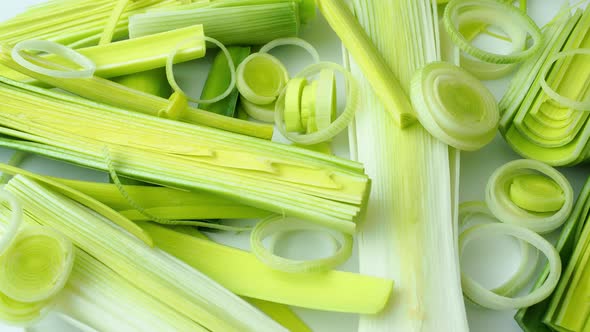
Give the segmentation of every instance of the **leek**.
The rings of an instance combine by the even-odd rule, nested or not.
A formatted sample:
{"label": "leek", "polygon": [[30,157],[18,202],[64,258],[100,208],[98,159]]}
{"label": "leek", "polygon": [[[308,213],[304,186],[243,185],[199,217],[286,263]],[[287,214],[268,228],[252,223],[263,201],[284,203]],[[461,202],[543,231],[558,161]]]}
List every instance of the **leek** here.
{"label": "leek", "polygon": [[[456,213],[458,152],[435,139],[418,125],[401,130],[388,112],[393,110],[385,103],[380,103],[378,96],[391,89],[389,85],[374,92],[358,66],[351,62],[353,75],[361,81],[362,104],[356,116],[355,127],[351,129],[353,134],[352,150],[356,159],[365,163],[369,176],[374,180],[366,214],[359,236],[360,272],[394,279],[398,290],[396,299],[377,316],[361,316],[359,331],[468,331],[468,327],[461,288],[456,239],[458,235]],[[411,78],[418,69],[439,58],[437,10],[435,2],[427,0],[421,1],[410,0],[394,1],[354,0],[353,5],[358,20],[389,67],[401,83],[401,88],[395,92],[405,99],[399,112],[414,114],[408,99]],[[353,57],[345,57],[344,61],[359,60],[353,53],[355,39],[346,34],[339,34]],[[336,1],[319,0],[320,9],[327,2],[344,6]]]}
{"label": "leek", "polygon": [[265,53],[254,53],[246,58],[237,68],[237,80],[236,84],[241,96],[254,104],[265,105],[273,103],[289,80],[289,76],[287,70],[281,62],[273,56]]}
{"label": "leek", "polygon": [[[17,143],[18,148],[26,151],[32,148],[38,153],[89,167],[107,170],[104,155],[105,146],[109,148],[113,161],[113,166],[118,174],[147,182],[181,188],[207,190],[264,210],[313,221],[347,233],[354,233],[356,219],[362,210],[367,193],[369,180],[359,163],[283,145],[207,128],[188,125],[87,102],[75,97],[32,87],[3,79],[0,89],[0,95],[10,96],[1,108],[0,131],[11,136],[35,142],[31,145],[24,142]],[[234,144],[240,140],[239,148]],[[40,109],[34,105],[44,105]]]}
{"label": "leek", "polygon": [[285,331],[282,327],[246,303],[199,272],[169,257],[159,250],[150,248],[114,226],[110,221],[94,214],[89,210],[78,205],[73,201],[21,176],[15,176],[5,188],[20,199],[26,214],[42,216],[38,221],[57,230],[72,240],[76,246],[87,252],[127,280],[134,283],[138,288],[210,330],[215,331]]}
{"label": "leek", "polygon": [[250,303],[255,306],[262,311],[279,323],[285,327],[291,332],[312,332],[310,328],[287,306],[275,303],[260,300],[256,299],[248,298],[246,300]]}
{"label": "leek", "polygon": [[167,82],[164,68],[158,68],[151,70],[119,77],[112,79],[116,83],[120,84],[132,89],[163,98],[169,98],[172,93],[172,89]]}

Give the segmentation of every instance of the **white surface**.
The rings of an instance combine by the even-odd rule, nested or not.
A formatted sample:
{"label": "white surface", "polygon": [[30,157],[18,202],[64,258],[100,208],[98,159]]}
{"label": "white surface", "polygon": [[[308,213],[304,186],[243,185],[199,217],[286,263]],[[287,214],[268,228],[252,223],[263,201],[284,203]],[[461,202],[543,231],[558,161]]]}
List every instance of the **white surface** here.
{"label": "white surface", "polygon": [[[497,285],[513,271],[517,265],[519,252],[517,246],[512,240],[504,238],[494,239],[480,243],[472,247],[465,261],[467,271],[489,286]],[[494,169],[508,161],[518,158],[503,141],[501,137],[497,137],[493,143],[480,151],[472,153],[463,153],[461,165],[461,200],[482,200],[484,196],[484,189],[487,179]],[[514,311],[494,311],[483,309],[467,304],[467,309],[471,331],[477,332],[508,331],[521,331],[512,318]],[[323,19],[319,18],[305,27],[302,37],[308,40],[318,48],[323,60],[341,62],[341,52],[340,43]],[[320,312],[296,308],[301,317],[316,331],[327,332],[337,331],[341,332],[356,331],[357,317],[353,315]],[[33,157],[25,161],[24,168],[42,173],[89,180],[102,181],[106,180],[106,174],[72,166],[38,157]],[[562,4],[564,0],[530,0],[529,14],[541,25],[547,22]],[[0,4],[0,21],[8,18],[21,11],[28,5],[38,3],[43,0],[3,0]],[[289,57],[286,50],[279,50],[277,55],[286,62],[292,72],[303,66],[309,60],[305,53],[289,49]],[[564,170],[577,193],[589,173],[581,167]],[[39,331],[66,331],[55,317],[50,317],[30,330]],[[487,83],[499,99],[509,81],[506,79]],[[234,236],[231,238],[215,235],[220,239],[242,247],[247,247],[247,235]],[[337,137],[338,155],[346,152],[346,137]],[[342,269],[349,271],[357,271],[358,265],[355,255]],[[12,151],[0,149],[0,161],[7,161]],[[0,325],[0,332],[23,331],[19,328],[12,328]],[[181,76],[198,76],[184,71],[190,67],[179,66],[178,71],[182,72]],[[190,89],[193,93],[201,87],[197,84]]]}

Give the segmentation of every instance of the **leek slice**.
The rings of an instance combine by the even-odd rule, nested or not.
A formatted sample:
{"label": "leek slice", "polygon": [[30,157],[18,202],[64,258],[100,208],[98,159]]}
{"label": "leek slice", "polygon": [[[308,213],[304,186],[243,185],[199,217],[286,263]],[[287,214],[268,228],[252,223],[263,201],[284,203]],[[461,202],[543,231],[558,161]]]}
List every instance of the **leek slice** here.
{"label": "leek slice", "polygon": [[540,75],[540,85],[543,90],[549,97],[557,102],[562,106],[573,110],[582,111],[590,111],[590,96],[586,96],[586,100],[580,101],[576,101],[562,95],[561,95],[548,85],[546,78],[549,70],[551,67],[550,65],[559,60],[570,56],[581,55],[590,55],[590,49],[574,49],[558,53],[552,57],[547,60],[547,65],[544,70]]}
{"label": "leek slice", "polygon": [[495,98],[489,90],[476,78],[463,69],[444,62],[432,62],[416,72],[411,84],[411,99],[421,124],[434,136],[449,145],[457,149],[470,151],[479,149],[491,142],[495,136],[500,116]]}
{"label": "leek slice", "polygon": [[525,296],[512,298],[499,295],[487,289],[465,274],[462,274],[462,284],[465,295],[474,302],[484,307],[497,310],[502,310],[526,307],[533,305],[547,298],[553,291],[557,285],[561,272],[561,261],[558,252],[549,242],[539,235],[528,229],[516,225],[497,223],[492,223],[474,226],[462,232],[459,241],[459,250],[461,255],[469,243],[485,235],[509,235],[529,243],[541,251],[548,259],[550,271],[548,276],[543,285]]}
{"label": "leek slice", "polygon": [[317,80],[314,80],[310,85],[305,86],[301,96],[300,106],[301,108],[300,113],[302,125],[305,132],[310,133],[317,131],[317,126],[315,122],[316,106],[318,84],[319,84]]}
{"label": "leek slice", "polygon": [[259,53],[267,53],[273,49],[277,47],[288,45],[292,45],[297,46],[302,48],[310,54],[314,63],[320,63],[320,57],[318,52],[315,47],[308,42],[304,40],[299,38],[292,37],[290,38],[279,38],[272,41],[264,45],[260,48]]}
{"label": "leek slice", "polygon": [[[311,145],[320,143],[332,139],[349,125],[353,119],[359,103],[359,93],[356,81],[349,71],[336,63],[326,62],[322,62],[308,66],[294,77],[296,78],[305,78],[316,74],[326,69],[339,72],[344,76],[346,95],[346,106],[340,115],[326,128],[311,133],[303,134],[287,131],[285,120],[286,96],[286,91],[283,91],[277,100],[275,112],[275,122],[281,134],[293,142],[304,145]],[[313,129],[308,125],[307,129],[309,133]]]}
{"label": "leek slice", "polygon": [[[497,169],[491,176],[486,187],[486,201],[493,214],[502,222],[522,226],[541,234],[551,232],[563,224],[567,219],[573,207],[574,199],[573,189],[567,179],[558,171],[550,166],[538,161],[522,159],[510,162]],[[524,180],[523,176],[530,176],[531,174],[548,178],[538,185],[530,186],[523,188],[525,192],[519,191],[519,182]],[[540,202],[529,203],[528,200],[536,200],[537,195],[545,201],[550,202],[556,200],[558,204],[552,203],[550,211],[534,211],[545,209],[536,207]],[[533,203],[533,210],[525,209],[521,205],[530,207]],[[531,198],[522,196],[524,195],[535,195]],[[558,205],[558,209],[552,210]],[[511,198],[515,197],[516,201]]]}
{"label": "leek slice", "polygon": [[266,105],[274,102],[289,80],[289,76],[287,71],[283,64],[275,57],[266,53],[254,53],[246,58],[238,67],[237,72],[237,87],[240,92],[241,96],[255,104],[262,105]]}
{"label": "leek slice", "polygon": [[[294,273],[319,272],[324,272],[332,269],[344,263],[352,255],[353,240],[351,235],[332,231],[300,220],[278,216],[271,216],[257,223],[251,234],[250,241],[251,248],[254,255],[270,267],[277,270]],[[264,240],[278,234],[288,232],[299,231],[301,230],[311,230],[321,232],[328,232],[332,238],[338,242],[337,248],[333,254],[328,257],[308,260],[296,260],[284,258],[273,253],[274,249],[268,249],[263,243]]]}
{"label": "leek slice", "polygon": [[[285,120],[285,129],[289,132],[301,132],[304,127],[301,112],[301,108],[302,94],[304,89],[307,84],[307,80],[303,77],[291,79],[286,87],[285,98],[284,116]],[[273,114],[273,121],[274,119],[274,112]]]}
{"label": "leek slice", "polygon": [[275,105],[274,103],[267,105],[258,105],[253,103],[249,101],[245,98],[240,98],[240,105],[247,115],[251,117],[256,120],[268,123],[274,123],[275,115]]}
{"label": "leek slice", "polygon": [[[464,52],[482,61],[499,64],[507,64],[521,62],[532,57],[540,51],[543,45],[542,40],[542,33],[533,20],[520,10],[509,4],[492,0],[453,0],[448,3],[445,9],[443,17],[444,26],[452,41]],[[489,52],[479,49],[471,44],[458,30],[455,22],[459,21],[460,15],[476,15],[484,22],[502,27],[509,26],[518,26],[532,38],[533,42],[532,46],[522,51],[516,51],[506,55]],[[508,28],[507,30],[512,40],[519,40],[520,34],[514,35],[514,29]]]}
{"label": "leek slice", "polygon": [[[93,61],[78,52],[67,47],[50,41],[34,40],[28,40],[26,41],[20,42],[13,47],[11,55],[15,62],[26,68],[41,74],[57,78],[85,78],[92,77],[96,69],[96,66]],[[52,53],[67,59],[83,68],[79,70],[67,70],[69,71],[49,69],[35,64],[25,59],[25,57],[20,53],[27,50],[30,51],[47,52]]]}
{"label": "leek slice", "polygon": [[559,185],[552,180],[544,176],[536,174],[526,174],[515,177],[510,187],[510,199],[518,206],[526,210],[537,212],[553,212],[559,210],[563,205],[565,201],[564,194]]}
{"label": "leek slice", "polygon": [[320,71],[318,79],[318,83],[316,95],[315,122],[318,131],[322,131],[329,127],[336,117],[337,109],[336,82],[334,70],[325,69]]}

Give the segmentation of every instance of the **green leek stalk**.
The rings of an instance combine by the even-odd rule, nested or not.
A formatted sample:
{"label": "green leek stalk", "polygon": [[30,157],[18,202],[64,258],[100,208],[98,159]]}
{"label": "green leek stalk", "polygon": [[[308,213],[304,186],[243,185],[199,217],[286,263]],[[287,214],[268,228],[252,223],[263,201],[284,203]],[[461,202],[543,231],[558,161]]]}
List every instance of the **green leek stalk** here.
{"label": "green leek stalk", "polygon": [[19,175],[14,177],[5,188],[16,196],[22,203],[25,214],[34,217],[36,222],[53,228],[71,240],[75,246],[83,250],[135,286],[139,290],[150,295],[154,300],[158,301],[203,327],[203,330],[226,332],[235,331],[287,331],[278,324],[248,304],[201,273],[174,259],[157,248],[150,248],[111,223],[108,219],[98,216],[92,211],[61,195],[46,188],[31,180]]}
{"label": "green leek stalk", "polygon": [[89,167],[105,170],[109,170],[105,148],[110,151],[113,169],[120,175],[151,183],[191,190],[202,189],[260,209],[306,219],[349,234],[355,231],[355,221],[363,209],[368,191],[369,179],[364,173],[363,166],[359,163],[294,147],[199,126],[195,126],[127,111],[88,101],[80,98],[38,88],[0,78],[0,97],[7,101],[0,106],[0,133],[32,142],[15,142],[9,139],[2,139],[5,145]]}
{"label": "green leek stalk", "polygon": [[[443,331],[466,332],[468,328],[460,280],[457,240],[458,236],[457,213],[459,152],[431,137],[420,125],[401,129],[390,115],[390,110],[381,100],[363,75],[362,67],[353,62],[354,56],[352,52],[343,61],[349,63],[354,76],[361,82],[363,98],[362,112],[357,113],[352,134],[351,150],[355,159],[364,162],[369,175],[374,181],[364,221],[359,227],[359,270],[364,273],[396,280],[396,298],[377,316],[361,316],[358,332],[371,331]],[[407,95],[414,72],[430,62],[439,60],[437,9],[434,1],[424,0],[383,1],[373,0],[354,0],[352,3],[357,19],[400,82],[402,89],[396,93]],[[411,114],[413,109],[397,111]],[[320,7],[327,1],[320,0]]]}
{"label": "green leek stalk", "polygon": [[[230,84],[231,78],[227,59],[222,52],[218,52],[214,60],[200,98],[202,100],[208,100],[216,97],[222,94]],[[230,117],[234,117],[236,112],[236,108],[239,95],[237,88],[235,88],[230,95],[220,101],[214,103],[208,104],[203,103],[199,105],[200,108],[207,111]],[[250,54],[250,47],[231,46],[228,50],[236,67]]]}
{"label": "green leek stalk", "polygon": [[289,330],[291,332],[312,332],[312,330],[291,310],[288,306],[271,302],[264,301],[250,298],[245,298],[248,302],[256,307]]}
{"label": "green leek stalk", "polygon": [[[574,249],[581,235],[583,229],[590,214],[590,180],[587,180],[579,195],[573,210],[560,232],[559,238],[555,246],[559,253],[563,266],[567,267],[573,256]],[[521,309],[515,314],[515,319],[524,332],[550,332],[551,330],[543,321],[545,316],[546,321],[550,321],[553,313],[548,311],[552,302],[557,300],[560,296],[560,290],[564,286],[559,286],[551,297],[533,306]],[[546,266],[543,271],[538,277],[535,284],[534,289],[540,287],[546,279],[549,272]],[[569,267],[565,273],[568,273]]]}
{"label": "green leek stalk", "polygon": [[165,68],[159,68],[119,77],[112,79],[116,83],[120,84],[132,89],[163,98],[169,98],[172,93],[172,90],[166,79]]}
{"label": "green leek stalk", "polygon": [[[9,50],[5,49],[0,54],[0,63],[12,69],[50,85],[91,100],[97,102],[151,115],[158,116],[159,112],[168,106],[170,100],[133,89],[99,77],[80,79],[76,78],[68,79],[60,79],[36,73],[21,66],[12,59]],[[271,139],[273,134],[273,126],[229,118],[195,108],[189,107],[181,114],[180,121],[212,127],[259,138]]]}
{"label": "green leek stalk", "polygon": [[203,24],[207,36],[216,39],[225,45],[259,45],[267,43],[275,39],[285,37],[293,37],[299,35],[300,25],[299,8],[296,1],[279,1],[275,3],[224,7],[207,7],[190,10],[177,10],[169,12],[154,12],[136,15],[130,17],[129,28],[130,37],[133,38],[181,28],[197,24]]}

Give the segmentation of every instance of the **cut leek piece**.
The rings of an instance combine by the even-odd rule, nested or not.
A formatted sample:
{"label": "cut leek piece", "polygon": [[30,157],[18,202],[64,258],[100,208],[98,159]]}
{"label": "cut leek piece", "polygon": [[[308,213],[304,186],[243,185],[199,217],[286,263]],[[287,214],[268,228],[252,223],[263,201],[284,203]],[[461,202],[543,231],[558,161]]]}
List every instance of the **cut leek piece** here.
{"label": "cut leek piece", "polygon": [[301,122],[304,130],[308,133],[312,133],[318,130],[315,121],[316,106],[318,82],[319,81],[315,80],[303,88],[300,104],[301,110],[300,109]]}
{"label": "cut leek piece", "polygon": [[[301,113],[301,108],[302,94],[304,89],[307,84],[307,81],[305,77],[298,77],[300,78],[295,78],[289,81],[286,87],[284,112],[285,124],[285,129],[289,132],[300,132],[304,129]],[[274,118],[274,112],[273,114],[273,120]]]}
{"label": "cut leek piece", "polygon": [[261,105],[255,104],[249,101],[245,98],[240,98],[240,105],[246,114],[252,118],[256,120],[261,121],[267,123],[274,123],[275,117],[275,103],[267,105]]}
{"label": "cut leek piece", "polygon": [[[281,216],[270,216],[256,224],[251,234],[250,241],[251,249],[255,256],[271,268],[281,271],[295,273],[324,272],[332,269],[342,264],[351,256],[352,252],[353,240],[351,235],[334,232],[322,227],[299,220],[285,218]],[[331,238],[337,242],[337,246],[335,252],[328,257],[317,258],[308,260],[298,260],[285,258],[274,253],[274,249],[266,247],[263,241],[274,236],[295,231],[300,231],[302,230],[320,232],[327,232]]]}
{"label": "cut leek piece", "polygon": [[246,298],[247,301],[262,311],[289,330],[291,332],[313,332],[288,306],[281,304],[250,298]]}
{"label": "cut leek piece", "polygon": [[543,285],[524,296],[513,298],[499,295],[487,289],[465,274],[462,274],[462,284],[465,295],[474,302],[484,307],[497,310],[502,310],[527,307],[538,303],[549,297],[557,285],[561,274],[561,261],[558,252],[549,242],[539,235],[528,229],[523,227],[510,224],[496,223],[490,223],[471,227],[461,233],[459,243],[459,251],[461,255],[469,243],[485,235],[496,235],[500,234],[512,236],[529,243],[541,251],[547,257],[549,265],[549,274]]}
{"label": "cut leek piece", "polygon": [[107,44],[111,43],[119,20],[130,0],[118,0],[105,27],[98,44],[100,45]]}
{"label": "cut leek piece", "polygon": [[281,62],[273,56],[266,53],[254,53],[246,58],[237,68],[237,87],[242,97],[255,104],[262,105],[266,105],[274,102],[289,80],[289,76],[287,70]]}
{"label": "cut leek piece", "polygon": [[344,46],[352,56],[360,67],[383,104],[387,112],[391,114],[396,123],[403,128],[408,126],[415,122],[415,118],[410,103],[400,83],[404,81],[405,77],[398,77],[394,74],[378,49],[351,12],[346,4],[338,0],[318,0],[317,4],[320,11],[332,28],[340,38]]}
{"label": "cut leek piece", "polygon": [[[0,96],[11,96],[0,108],[0,132],[35,143],[30,143],[3,138],[3,142],[24,151],[34,150],[42,155],[94,168],[105,170],[104,149],[108,146],[117,174],[146,182],[178,188],[209,191],[260,209],[312,221],[349,234],[354,232],[355,221],[362,211],[366,198],[369,180],[359,163],[298,148],[233,134],[210,128],[189,125],[88,102],[77,97],[37,88],[0,78]],[[234,142],[240,141],[239,148]]]}
{"label": "cut leek piece", "polygon": [[336,117],[337,109],[336,82],[334,70],[325,69],[320,71],[318,79],[318,83],[316,95],[315,120],[318,131],[322,131],[329,127]]}
{"label": "cut leek piece", "polygon": [[[202,100],[211,99],[223,93],[231,83],[231,72],[228,70],[229,66],[226,58],[223,52],[219,52],[216,56],[210,70],[200,98]],[[199,104],[200,108],[207,111],[231,117],[234,117],[238,100],[239,92],[234,88],[231,93],[224,99],[214,103],[203,103]],[[235,65],[239,65],[246,57],[250,55],[250,47],[233,46],[228,48],[228,52],[230,53],[232,60]]]}
{"label": "cut leek piece", "polygon": [[117,77],[111,80],[132,89],[163,98],[168,98],[172,95],[172,90],[166,79],[165,69],[161,68],[157,68],[148,71]]}
{"label": "cut leek piece", "polygon": [[[587,180],[579,195],[573,210],[561,231],[559,237],[555,246],[560,255],[563,266],[566,268],[562,276],[563,281],[567,279],[572,271],[570,260],[573,256],[572,254],[581,235],[590,214],[590,181]],[[553,306],[553,311],[548,311],[551,302],[557,301],[560,293],[559,289],[564,289],[565,282],[561,282],[557,289],[550,298],[535,305],[525,308],[519,310],[514,318],[525,332],[549,332],[553,331],[548,326],[543,323],[543,318],[547,312],[546,321],[550,321],[553,313],[558,306]],[[542,272],[538,277],[533,289],[541,286],[549,274],[549,267],[546,265]]]}
{"label": "cut leek piece", "polygon": [[572,187],[564,175],[550,166],[538,161],[522,159],[510,162],[497,169],[491,176],[486,187],[486,202],[494,215],[503,222],[524,227],[542,234],[550,232],[561,226],[567,219],[574,205],[574,195]]}
{"label": "cut leek piece", "polygon": [[[419,125],[401,129],[387,112],[391,110],[378,96],[351,57],[347,56],[343,61],[350,64],[351,72],[358,80],[362,103],[355,117],[351,150],[355,159],[363,162],[373,182],[367,210],[363,223],[359,225],[359,270],[363,273],[393,279],[396,283],[396,298],[378,316],[362,315],[359,324],[359,332],[402,331],[406,332],[433,331],[469,332],[461,286],[457,244],[458,229],[456,209],[458,152],[433,137]],[[402,1],[387,1],[353,0],[352,4],[358,21],[401,84],[398,92],[405,97],[406,113],[413,113],[408,97],[411,78],[417,70],[430,62],[440,60],[436,2],[428,0]]]}
{"label": "cut leek piece", "polygon": [[310,54],[314,63],[320,63],[320,57],[318,52],[315,47],[308,42],[302,39],[294,37],[288,38],[280,38],[273,40],[266,44],[261,47],[259,51],[261,53],[267,53],[273,49],[282,46],[289,46],[287,45],[297,46],[303,49]]}
{"label": "cut leek piece", "polygon": [[[166,109],[169,105],[169,100],[126,87],[108,80],[97,77],[89,79],[58,79],[38,74],[19,65],[6,53],[0,53],[0,63],[50,85],[72,93],[93,101],[150,115],[157,116],[162,109]],[[198,124],[256,137],[271,139],[273,134],[273,127],[268,125],[249,122],[231,118],[189,107],[183,114],[182,122]],[[87,100],[78,99],[78,104],[95,105]]]}
{"label": "cut leek piece", "polygon": [[37,221],[60,232],[72,240],[74,244],[94,257],[140,289],[211,331],[286,331],[285,329],[233,294],[196,270],[171,258],[158,249],[150,248],[116,227],[107,219],[101,217],[71,200],[21,176],[15,176],[5,188],[16,195],[22,203],[25,214],[40,215],[46,217]]}
{"label": "cut leek piece", "polygon": [[[390,298],[393,284],[390,280],[337,271],[328,271],[324,273],[290,273],[272,270],[250,253],[184,234],[174,229],[151,223],[142,223],[139,225],[153,237],[158,247],[199,270],[229,289],[239,295],[279,303],[320,310],[343,312],[374,314],[382,310]],[[194,252],[199,252],[204,257],[217,257],[213,260],[202,259]],[[241,278],[234,278],[237,274]]]}
{"label": "cut leek piece", "polygon": [[175,92],[169,97],[169,102],[166,108],[159,111],[157,116],[164,118],[173,120],[177,120],[184,117],[185,112],[188,107],[188,99],[183,93]]}
{"label": "cut leek piece", "polygon": [[216,1],[205,7],[183,10],[161,11],[135,15],[129,20],[129,37],[134,38],[177,29],[198,24],[203,24],[207,35],[218,40],[225,45],[261,45],[281,37],[294,37],[298,35],[300,28],[300,20],[298,4],[294,1],[273,1],[261,4],[249,4],[245,1],[242,5],[226,6],[220,1]]}
{"label": "cut leek piece", "polygon": [[411,84],[411,100],[420,122],[431,134],[445,143],[457,149],[470,151],[479,149],[491,142],[495,136],[500,116],[497,104],[493,95],[480,81],[465,70],[445,62],[432,62],[416,72]]}

